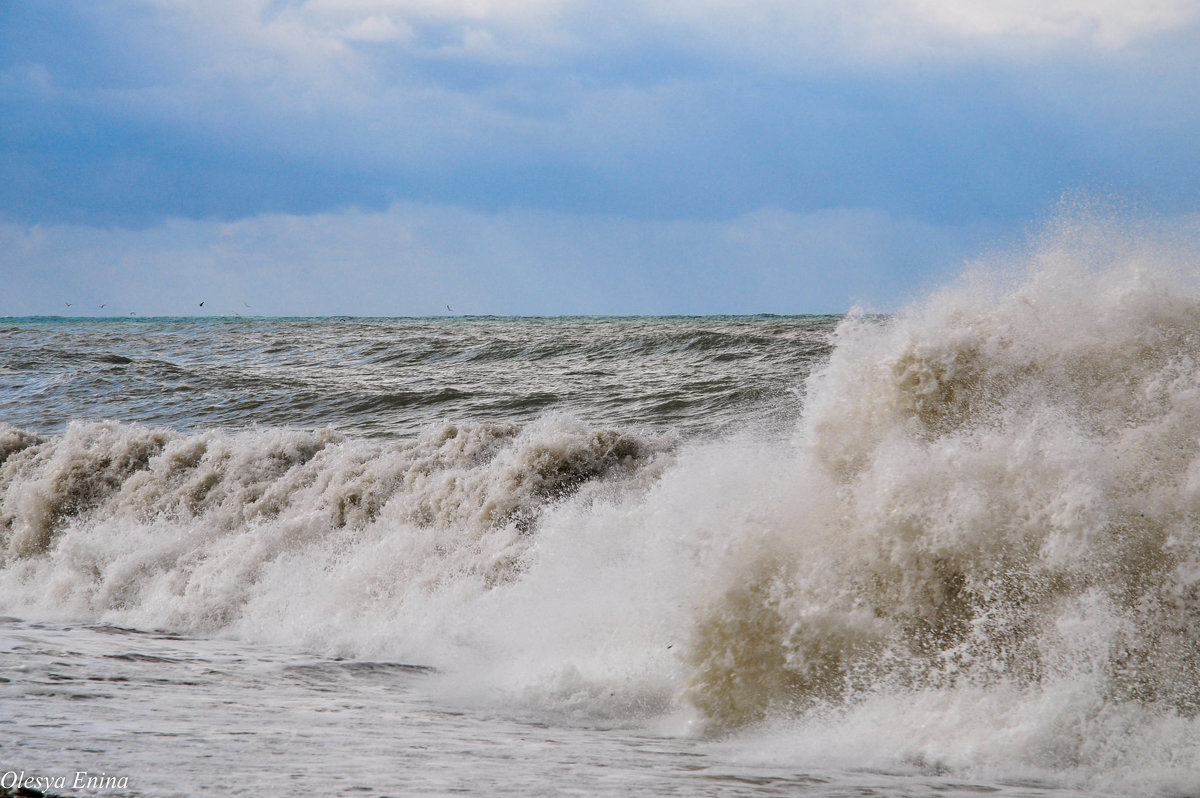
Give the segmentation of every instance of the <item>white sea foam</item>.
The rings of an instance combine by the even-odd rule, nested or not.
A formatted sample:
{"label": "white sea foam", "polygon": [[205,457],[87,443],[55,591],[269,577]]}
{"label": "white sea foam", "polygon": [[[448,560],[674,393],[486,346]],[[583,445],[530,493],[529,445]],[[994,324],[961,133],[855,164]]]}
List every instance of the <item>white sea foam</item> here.
{"label": "white sea foam", "polygon": [[830,361],[808,381],[805,411],[793,441],[738,439],[678,445],[551,416],[534,425],[442,426],[413,441],[382,445],[316,432],[265,430],[183,436],[119,424],[74,423],[62,437],[42,440],[0,428],[1,609],[9,613],[81,618],[297,644],[326,653],[391,658],[439,667],[443,688],[468,700],[513,700],[590,715],[672,719],[695,731],[732,732],[746,759],[933,767],[1006,775],[1035,774],[1118,790],[1200,789],[1200,299],[1195,290],[1194,237],[1078,213],[1062,220],[1018,257],[973,274],[892,319],[847,316]]}

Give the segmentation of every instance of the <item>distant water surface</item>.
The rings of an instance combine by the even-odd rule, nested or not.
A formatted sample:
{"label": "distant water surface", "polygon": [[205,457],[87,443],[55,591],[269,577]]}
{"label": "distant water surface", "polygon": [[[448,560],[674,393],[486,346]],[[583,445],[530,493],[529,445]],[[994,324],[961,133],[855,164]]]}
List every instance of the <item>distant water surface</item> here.
{"label": "distant water surface", "polygon": [[409,436],[438,421],[529,421],[550,410],[577,414],[596,424],[633,425],[707,433],[750,422],[795,415],[794,388],[826,352],[836,317],[674,318],[210,319],[0,319],[0,419],[29,430],[58,431],[69,419],[108,418],[187,430],[250,425],[304,427],[332,426],[361,436]]}

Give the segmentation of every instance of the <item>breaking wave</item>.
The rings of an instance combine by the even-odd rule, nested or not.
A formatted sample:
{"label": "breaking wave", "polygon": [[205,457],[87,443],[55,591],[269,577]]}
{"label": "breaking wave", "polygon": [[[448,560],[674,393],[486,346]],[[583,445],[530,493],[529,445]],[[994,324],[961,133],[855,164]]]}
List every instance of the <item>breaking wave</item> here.
{"label": "breaking wave", "polygon": [[342,655],[395,658],[441,668],[444,688],[477,698],[499,694],[563,711],[666,720],[743,742],[745,757],[1038,774],[1114,789],[1200,789],[1200,312],[1193,232],[1082,215],[1063,219],[1025,251],[973,273],[890,319],[851,313],[841,322],[829,361],[806,381],[804,414],[791,441],[744,433],[717,441],[679,441],[552,416],[531,424],[442,425],[413,440],[380,444],[319,432],[266,429],[186,435],[116,423],[74,423],[58,438],[0,427],[0,608],[7,612],[71,617],[291,643]]}

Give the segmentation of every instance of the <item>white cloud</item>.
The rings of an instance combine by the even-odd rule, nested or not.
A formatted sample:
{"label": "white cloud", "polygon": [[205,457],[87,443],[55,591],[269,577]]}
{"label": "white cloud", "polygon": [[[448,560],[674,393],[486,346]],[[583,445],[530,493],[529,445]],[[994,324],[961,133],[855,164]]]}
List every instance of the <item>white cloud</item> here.
{"label": "white cloud", "polygon": [[694,0],[655,0],[646,7],[665,26],[692,31],[701,41],[731,57],[762,61],[778,67],[809,67],[833,60],[848,62],[894,61],[912,57],[962,60],[984,56],[1024,56],[1031,49],[1082,46],[1108,52],[1165,31],[1183,28],[1200,20],[1199,0],[947,0]]}
{"label": "white cloud", "polygon": [[1079,45],[1109,52],[1162,32],[1183,28],[1200,20],[1200,0],[606,0],[311,0],[281,4],[270,0],[149,0],[201,29],[205,38],[229,40],[216,54],[237,64],[236,49],[247,64],[267,54],[299,72],[345,67],[337,62],[354,62],[359,42],[393,42],[420,53],[497,61],[549,64],[566,55],[625,47],[663,47],[718,52],[724,57],[778,67],[807,68],[836,61],[945,57],[961,59],[983,54],[1026,53],[1029,48]]}
{"label": "white cloud", "polygon": [[[1027,54],[1030,48],[1063,46],[1091,48],[1102,54],[1198,20],[1200,0],[789,0],[393,0],[143,0],[163,10],[154,30],[137,28],[128,45],[155,34],[172,44],[171,57],[187,65],[156,81],[92,93],[81,100],[103,111],[209,130],[214,138],[268,146],[275,153],[303,160],[341,150],[360,168],[434,158],[472,136],[470,151],[479,152],[478,132],[484,129],[487,147],[531,141],[544,150],[560,149],[558,142],[604,140],[632,143],[634,126],[619,128],[602,120],[583,131],[561,129],[622,92],[651,128],[658,121],[654,105],[664,91],[703,96],[705,78],[673,70],[674,58],[697,64],[720,62],[821,79],[833,68],[873,69],[905,60]],[[0,85],[51,86],[51,72],[0,74]],[[151,52],[144,60],[151,65],[162,56]],[[614,118],[631,116],[617,106]]]}
{"label": "white cloud", "polygon": [[349,41],[386,42],[398,42],[410,40],[413,35],[413,29],[404,21],[385,15],[373,15],[362,18],[354,19],[341,30],[341,37]]}
{"label": "white cloud", "polygon": [[916,23],[936,33],[970,40],[1005,36],[1084,40],[1104,48],[1121,47],[1138,38],[1191,24],[1200,14],[1200,3],[1191,0],[1036,0],[909,0],[908,12]]}
{"label": "white cloud", "polygon": [[[283,3],[266,0],[146,0],[173,15],[176,22],[216,49],[212,69],[249,67],[250,72],[274,66],[276,71],[309,78],[323,70],[358,69],[362,59],[355,47],[358,43],[398,43],[415,52],[443,52],[446,34],[463,45],[457,52],[499,60],[528,60],[563,47],[573,36],[559,18],[565,3],[561,0],[312,0]],[[420,36],[421,29],[430,29],[432,38]],[[486,39],[488,47],[478,46]]]}
{"label": "white cloud", "polygon": [[[1117,190],[1183,194],[1195,94],[1193,29],[1152,52],[1145,37],[1194,21],[1199,0],[1146,0],[1127,7],[1110,0],[691,0],[529,0],[99,0],[95,29],[74,32],[79,57],[51,39],[19,56],[48,66],[10,64],[0,76],[0,92],[24,102],[41,91],[59,94],[16,121],[34,157],[12,161],[11,213],[43,205],[42,220],[84,208],[68,218],[158,220],[164,213],[238,215],[270,209],[317,209],[411,198],[493,208],[514,205],[664,215],[728,214],[771,203],[795,209],[868,204],[934,219],[1027,212],[1066,186],[1111,180]],[[924,68],[933,60],[1009,51],[1015,61],[1058,41],[1073,50],[1067,58],[1035,57],[1011,68],[995,58],[977,69]],[[120,49],[125,55],[106,67],[104,53]],[[910,55],[916,68],[889,68]]]}

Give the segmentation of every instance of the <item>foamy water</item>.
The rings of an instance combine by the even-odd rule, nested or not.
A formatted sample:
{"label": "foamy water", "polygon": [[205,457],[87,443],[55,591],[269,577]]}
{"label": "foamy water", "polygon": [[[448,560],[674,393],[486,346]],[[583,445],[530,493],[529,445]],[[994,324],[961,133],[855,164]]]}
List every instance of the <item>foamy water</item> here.
{"label": "foamy water", "polygon": [[[1191,230],[1076,216],[1062,220],[1030,245],[890,318],[652,320],[321,322],[13,322],[0,336],[9,382],[0,405],[23,423],[0,428],[0,601],[7,668],[35,667],[1,686],[18,729],[39,704],[59,708],[24,744],[0,742],[5,759],[30,772],[67,753],[99,770],[110,760],[140,779],[134,794],[195,794],[214,757],[230,762],[248,791],[297,785],[364,795],[452,790],[674,794],[1091,794],[1184,795],[1200,793],[1200,311]],[[137,724],[194,742],[178,769],[157,763],[175,743],[135,737]],[[307,363],[313,397],[289,409],[285,377],[292,363]],[[429,402],[384,401],[417,375]],[[244,756],[225,754],[221,728],[237,728]],[[71,699],[74,682],[103,681],[102,695]],[[128,721],[109,736],[98,729],[118,705]],[[29,357],[39,347],[72,356],[58,354],[43,367]],[[303,737],[313,713],[324,713],[319,736]],[[193,391],[215,373],[208,407]],[[113,375],[143,359],[167,365]],[[111,633],[111,626],[172,634]]]}

